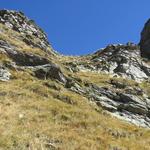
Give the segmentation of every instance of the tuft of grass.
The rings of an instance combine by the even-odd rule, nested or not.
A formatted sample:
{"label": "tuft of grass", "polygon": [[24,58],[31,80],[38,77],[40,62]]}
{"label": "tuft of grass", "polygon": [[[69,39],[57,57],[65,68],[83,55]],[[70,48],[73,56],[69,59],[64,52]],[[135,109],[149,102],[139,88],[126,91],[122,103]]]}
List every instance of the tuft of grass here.
{"label": "tuft of grass", "polygon": [[142,82],[140,85],[143,90],[144,88],[144,90],[149,97],[150,97],[150,83],[148,82]]}

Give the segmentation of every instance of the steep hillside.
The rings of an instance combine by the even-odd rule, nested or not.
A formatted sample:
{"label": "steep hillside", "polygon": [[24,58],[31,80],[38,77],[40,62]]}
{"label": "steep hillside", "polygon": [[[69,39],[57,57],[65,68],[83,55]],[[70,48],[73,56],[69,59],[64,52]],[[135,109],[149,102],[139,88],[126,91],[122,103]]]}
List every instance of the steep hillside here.
{"label": "steep hillside", "polygon": [[51,46],[48,41],[45,33],[36,25],[34,21],[29,19],[21,12],[5,10],[0,10],[0,117],[0,149],[5,150],[81,150],[149,150],[150,146],[150,83],[149,79],[150,73],[150,62],[147,56],[147,49],[142,45],[144,42],[143,38],[150,39],[148,35],[150,28],[149,24],[145,24],[141,39],[140,46],[129,42],[125,45],[108,45],[105,49],[101,49],[95,53],[80,57],[63,56],[56,52]]}

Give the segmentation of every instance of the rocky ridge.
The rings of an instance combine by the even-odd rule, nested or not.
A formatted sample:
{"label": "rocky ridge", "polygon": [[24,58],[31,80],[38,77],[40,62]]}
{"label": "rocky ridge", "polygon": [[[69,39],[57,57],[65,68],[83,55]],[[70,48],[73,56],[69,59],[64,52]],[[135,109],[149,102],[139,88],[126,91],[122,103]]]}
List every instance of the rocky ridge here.
{"label": "rocky ridge", "polygon": [[[41,80],[54,80],[58,81],[58,83],[63,85],[66,89],[87,97],[89,101],[106,110],[115,116],[122,119],[140,126],[146,127],[150,127],[150,95],[140,84],[144,82],[149,83],[150,69],[149,61],[141,56],[141,51],[140,46],[132,43],[128,43],[125,45],[117,44],[119,45],[110,45],[105,48],[100,50],[93,54],[81,57],[75,57],[74,61],[68,57],[69,61],[66,61],[63,57],[56,53],[51,47],[44,32],[31,20],[24,16],[24,14],[20,12],[4,10],[0,10],[0,23],[4,25],[9,29],[19,33],[19,40],[32,47],[37,47],[44,51],[46,56],[35,54],[32,52],[23,51],[5,39],[1,38],[0,43],[0,55],[8,57],[9,61],[1,61],[0,74],[0,81],[7,81],[11,82],[13,75],[11,72],[13,70],[20,71],[18,70],[26,71],[31,70],[31,76],[35,77]],[[81,72],[88,72],[88,74],[93,73],[97,73],[97,77],[98,75],[103,74],[110,76],[106,84],[110,86],[101,85],[91,82],[93,81],[84,81],[81,76],[76,74]],[[142,32],[142,36],[145,36],[149,39],[148,35],[150,27],[146,27],[147,29]],[[54,57],[54,54],[58,63],[50,61],[50,57]],[[142,54],[145,49],[142,44],[146,40],[141,40],[141,41]],[[135,82],[131,88],[131,84],[126,82],[126,80],[133,82]],[[2,33],[4,29],[0,29],[0,33]],[[63,62],[58,58],[62,57]],[[144,54],[149,54],[144,51]],[[76,78],[72,77],[76,76]]]}
{"label": "rocky ridge", "polygon": [[[39,27],[37,26],[33,20],[31,20],[25,16],[23,12],[19,12],[11,10],[0,10],[0,23],[4,24],[4,25],[10,29],[12,29],[18,32],[19,33],[22,40],[23,41],[27,44],[33,47],[38,47],[45,51],[53,53],[55,53],[52,48],[48,41],[47,37],[43,30]],[[2,33],[2,30],[1,31]]]}
{"label": "rocky ridge", "polygon": [[114,45],[116,44],[109,45],[105,48],[100,50],[93,54],[88,56],[86,59],[88,60],[88,64],[83,61],[81,62],[73,62],[69,64],[72,68],[72,70],[77,71],[89,71],[96,72],[101,73],[99,72],[104,72],[113,76],[119,76],[121,77],[130,79],[135,80],[138,82],[149,79],[150,72],[150,68],[148,64],[146,62],[141,56],[141,52],[139,46],[135,44],[131,43],[127,43],[126,45],[118,44]]}

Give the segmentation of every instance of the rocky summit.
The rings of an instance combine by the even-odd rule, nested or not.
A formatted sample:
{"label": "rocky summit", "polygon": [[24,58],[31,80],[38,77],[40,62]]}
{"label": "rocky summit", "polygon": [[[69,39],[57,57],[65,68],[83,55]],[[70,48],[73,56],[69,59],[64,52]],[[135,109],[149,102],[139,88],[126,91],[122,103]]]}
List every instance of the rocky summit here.
{"label": "rocky summit", "polygon": [[100,49],[95,53],[83,56],[65,56],[60,54],[54,50],[48,40],[46,35],[42,29],[37,26],[35,22],[24,15],[24,13],[11,10],[0,10],[0,114],[1,118],[0,123],[0,149],[12,150],[35,149],[47,150],[54,149],[73,150],[78,149],[96,150],[100,149],[105,150],[149,150],[150,146],[150,59],[150,21],[148,20],[141,33],[141,39],[138,45],[131,42],[124,44],[109,44],[106,48]]}

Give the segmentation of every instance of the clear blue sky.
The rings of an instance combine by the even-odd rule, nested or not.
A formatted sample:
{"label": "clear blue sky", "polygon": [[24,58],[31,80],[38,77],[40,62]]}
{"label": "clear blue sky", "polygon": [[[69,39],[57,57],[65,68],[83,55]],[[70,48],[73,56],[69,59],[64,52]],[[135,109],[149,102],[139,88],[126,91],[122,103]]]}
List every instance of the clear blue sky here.
{"label": "clear blue sky", "polygon": [[109,44],[116,43],[125,43],[131,41],[137,43],[139,42],[140,34],[142,28],[145,22],[150,16],[150,0],[0,0],[0,5],[1,9],[10,9],[21,10],[30,18],[34,20],[40,26],[44,29],[48,36],[50,42],[55,50],[59,51],[60,53],[72,55],[78,55],[87,54],[95,51],[100,48],[104,47]]}

